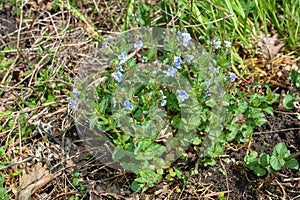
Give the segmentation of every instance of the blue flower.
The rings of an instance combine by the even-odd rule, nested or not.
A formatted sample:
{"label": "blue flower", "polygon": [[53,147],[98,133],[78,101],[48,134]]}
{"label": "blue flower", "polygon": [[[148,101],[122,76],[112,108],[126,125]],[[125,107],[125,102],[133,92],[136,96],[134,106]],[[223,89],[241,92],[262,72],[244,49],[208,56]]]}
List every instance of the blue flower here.
{"label": "blue flower", "polygon": [[167,76],[169,76],[173,77],[177,71],[177,69],[172,67],[169,67],[167,72]]}
{"label": "blue flower", "polygon": [[74,88],[72,92],[73,95],[77,97],[81,96],[80,95],[80,91],[76,88]]}
{"label": "blue flower", "polygon": [[178,69],[182,68],[181,67],[180,65],[181,61],[182,61],[180,56],[174,56],[174,60],[173,65]]}
{"label": "blue flower", "polygon": [[186,100],[186,98],[187,100],[189,96],[188,95],[186,91],[184,90],[180,90],[176,92],[178,93],[178,98],[178,100],[179,98],[182,102]]}
{"label": "blue flower", "polygon": [[133,109],[133,107],[128,100],[125,100],[123,104],[126,108],[126,109],[131,110]]}
{"label": "blue flower", "polygon": [[120,59],[120,64],[121,64],[125,63],[128,59],[127,53],[126,52],[122,52],[119,56],[118,54],[119,61]]}
{"label": "blue flower", "polygon": [[72,98],[69,103],[72,109],[76,109],[74,110],[78,109],[78,105]]}
{"label": "blue flower", "polygon": [[221,43],[220,39],[215,39],[214,41],[213,39],[213,44],[215,47],[215,49],[219,49],[221,47]]}
{"label": "blue flower", "polygon": [[124,72],[124,70],[121,65],[117,65],[116,68],[118,70],[122,72]]}
{"label": "blue flower", "polygon": [[206,99],[206,98],[211,96],[211,93],[207,92],[204,96],[204,99]]}
{"label": "blue flower", "polygon": [[224,41],[225,45],[226,48],[230,48],[231,46],[231,42],[226,40]]}
{"label": "blue flower", "polygon": [[236,77],[237,76],[233,73],[230,73],[230,81],[233,82],[235,81]]}
{"label": "blue flower", "polygon": [[121,82],[122,80],[122,73],[118,71],[119,72],[116,72],[112,73],[113,78],[118,82]]}
{"label": "blue flower", "polygon": [[189,44],[192,38],[191,37],[189,33],[182,33],[183,42],[183,46],[187,47]]}
{"label": "blue flower", "polygon": [[194,59],[194,56],[189,54],[187,56],[186,62],[189,63]]}
{"label": "blue flower", "polygon": [[212,65],[210,65],[209,68],[212,72],[216,72],[218,70]]}
{"label": "blue flower", "polygon": [[136,49],[138,49],[142,48],[143,44],[144,43],[140,40],[138,40],[134,45],[135,50]]}

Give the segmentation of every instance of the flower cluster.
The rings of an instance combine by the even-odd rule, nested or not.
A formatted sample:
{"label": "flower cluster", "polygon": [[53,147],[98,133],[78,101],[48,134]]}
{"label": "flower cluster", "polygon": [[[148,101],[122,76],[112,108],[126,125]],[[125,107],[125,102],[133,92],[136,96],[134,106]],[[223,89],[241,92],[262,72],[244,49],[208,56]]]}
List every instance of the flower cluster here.
{"label": "flower cluster", "polygon": [[182,102],[186,100],[186,98],[187,100],[189,96],[188,95],[186,91],[184,90],[179,90],[178,92],[177,90],[178,98],[181,102]]}
{"label": "flower cluster", "polygon": [[177,33],[177,35],[181,40],[182,38],[182,45],[186,47],[190,44],[191,39],[192,39],[189,33],[183,32],[185,33],[181,33],[179,30]]}
{"label": "flower cluster", "polygon": [[230,48],[231,46],[231,42],[226,40],[224,41],[225,45],[226,48]]}
{"label": "flower cluster", "polygon": [[172,67],[169,67],[167,72],[167,76],[169,76],[174,77],[174,76],[177,71],[177,69]]}
{"label": "flower cluster", "polygon": [[[215,47],[215,49],[219,49],[220,48],[222,43],[220,39],[214,39],[212,42]],[[226,40],[224,42],[226,48],[230,48],[231,46],[231,42]]]}
{"label": "flower cluster", "polygon": [[191,37],[189,33],[182,33],[183,45],[183,46],[187,47],[189,44],[192,38]]}
{"label": "flower cluster", "polygon": [[78,109],[78,105],[79,106],[72,98],[69,103],[72,109],[74,109],[74,110]]}
{"label": "flower cluster", "polygon": [[113,78],[118,82],[121,82],[122,80],[122,73],[118,71],[119,72],[116,72],[112,73]]}
{"label": "flower cluster", "polygon": [[221,47],[221,43],[220,39],[216,39],[212,41],[214,46],[215,46],[215,49],[219,49]]}
{"label": "flower cluster", "polygon": [[76,108],[77,110],[79,106],[77,102],[76,101],[80,96],[81,93],[80,92],[77,88],[74,88],[72,92],[72,94],[74,98],[71,99],[69,103],[72,109],[76,110]]}
{"label": "flower cluster", "polygon": [[118,59],[120,60],[120,64],[121,64],[125,63],[128,59],[127,53],[126,52],[122,52],[119,56],[118,54]]}
{"label": "flower cluster", "polygon": [[137,49],[141,49],[143,45],[143,42],[140,40],[139,40],[134,44],[134,48]]}

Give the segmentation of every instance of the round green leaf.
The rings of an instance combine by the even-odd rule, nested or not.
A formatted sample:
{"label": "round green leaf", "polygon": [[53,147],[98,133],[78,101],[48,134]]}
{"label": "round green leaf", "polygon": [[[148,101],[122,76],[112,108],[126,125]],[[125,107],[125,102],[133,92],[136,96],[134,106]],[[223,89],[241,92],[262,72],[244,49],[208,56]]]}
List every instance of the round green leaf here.
{"label": "round green leaf", "polygon": [[285,164],[286,164],[286,166],[290,169],[294,169],[295,170],[299,169],[299,164],[297,160],[293,158],[294,159],[287,160]]}

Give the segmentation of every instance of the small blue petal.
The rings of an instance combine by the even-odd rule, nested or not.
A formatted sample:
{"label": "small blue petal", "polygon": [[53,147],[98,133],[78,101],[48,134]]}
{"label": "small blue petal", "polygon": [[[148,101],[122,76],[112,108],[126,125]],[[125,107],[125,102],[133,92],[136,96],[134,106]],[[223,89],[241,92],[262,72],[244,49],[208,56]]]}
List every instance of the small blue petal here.
{"label": "small blue petal", "polygon": [[169,67],[167,72],[167,76],[169,76],[173,77],[177,71],[177,69],[172,67]]}
{"label": "small blue petal", "polygon": [[211,96],[211,93],[207,92],[204,96],[204,99],[206,99],[206,98]]}
{"label": "small blue petal", "polygon": [[112,73],[113,78],[118,82],[121,82],[122,80],[122,73],[120,72],[116,72]]}
{"label": "small blue petal", "polygon": [[189,33],[182,33],[183,41],[183,46],[187,47],[189,44],[191,40],[191,37]]}
{"label": "small blue petal", "polygon": [[131,110],[133,109],[133,107],[128,100],[125,100],[123,104],[126,108],[126,109]]}
{"label": "small blue petal", "polygon": [[226,40],[224,41],[225,45],[226,48],[230,48],[231,46],[231,42]]}
{"label": "small blue petal", "polygon": [[212,65],[210,65],[209,68],[212,72],[216,72],[217,71],[216,67],[215,67]]}
{"label": "small blue petal", "polygon": [[180,64],[182,60],[181,61],[181,57],[177,56],[174,56],[174,62],[173,63],[176,68],[179,69],[181,68]]}
{"label": "small blue petal", "polygon": [[126,52],[122,52],[119,56],[118,54],[119,61],[120,59],[120,64],[121,64],[125,63],[128,59],[127,53]]}
{"label": "small blue petal", "polygon": [[194,56],[189,54],[190,55],[187,55],[186,63],[187,61],[187,63],[191,63],[191,62],[194,58]]}
{"label": "small blue petal", "polygon": [[215,39],[214,41],[213,39],[213,44],[215,47],[215,49],[219,49],[221,47],[221,43],[220,39]]}
{"label": "small blue petal", "polygon": [[235,81],[236,77],[237,76],[233,73],[230,73],[230,81],[233,82]]}
{"label": "small blue petal", "polygon": [[80,91],[76,88],[74,88],[72,92],[73,95],[77,97],[81,96],[80,95]]}
{"label": "small blue petal", "polygon": [[121,65],[117,65],[116,69],[122,72],[124,72],[124,70]]}
{"label": "small blue petal", "polygon": [[74,110],[78,109],[78,105],[72,98],[69,103],[72,109],[76,109]]}
{"label": "small blue petal", "polygon": [[134,45],[135,50],[136,49],[138,49],[142,48],[143,44],[144,43],[140,40],[138,40]]}

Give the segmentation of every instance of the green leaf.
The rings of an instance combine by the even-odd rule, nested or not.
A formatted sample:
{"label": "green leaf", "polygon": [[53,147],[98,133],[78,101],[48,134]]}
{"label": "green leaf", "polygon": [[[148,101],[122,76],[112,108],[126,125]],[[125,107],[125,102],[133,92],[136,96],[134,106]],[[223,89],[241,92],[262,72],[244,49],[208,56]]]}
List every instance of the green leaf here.
{"label": "green leaf", "polygon": [[79,180],[76,176],[75,179],[74,177],[72,181],[73,185],[77,186],[75,185],[78,185],[79,181]]}
{"label": "green leaf", "polygon": [[214,166],[216,163],[216,161],[212,158],[206,158],[204,164],[204,166]]}
{"label": "green leaf", "polygon": [[9,116],[13,113],[12,112],[11,110],[6,110],[8,111],[0,112],[0,118],[7,116]]}
{"label": "green leaf", "polygon": [[192,144],[195,145],[199,145],[201,142],[200,138],[197,136],[193,139],[193,140]]}
{"label": "green leaf", "polygon": [[160,157],[166,150],[166,147],[160,144],[155,143],[152,141],[148,139],[145,139],[138,143],[138,146],[135,148],[134,153],[136,155],[136,159],[141,160],[150,160],[154,158]]}
{"label": "green leaf", "polygon": [[178,178],[182,178],[182,174],[183,174],[181,170],[176,168],[174,168],[177,176]]}
{"label": "green leaf", "polygon": [[273,152],[272,156],[274,156],[278,158],[286,158],[290,156],[290,152],[287,148],[285,144],[286,143],[281,142],[277,144],[276,144],[273,150]]}
{"label": "green leaf", "polygon": [[254,173],[258,176],[264,176],[266,174],[266,170],[260,167],[255,167],[253,171],[254,171]]}
{"label": "green leaf", "polygon": [[74,177],[79,177],[79,170],[74,170]]}
{"label": "green leaf", "polygon": [[279,98],[279,94],[277,94],[271,91],[272,90],[268,87],[267,86],[266,95],[266,100],[268,104],[272,104]]}
{"label": "green leaf", "polygon": [[92,116],[90,119],[90,129],[94,129],[94,127],[98,121],[99,119],[99,117],[97,116]]}
{"label": "green leaf", "polygon": [[300,86],[299,73],[295,70],[293,69],[290,74],[290,77],[292,82],[294,86],[297,90],[300,90]]}
{"label": "green leaf", "polygon": [[287,160],[285,164],[286,164],[286,166],[290,169],[298,170],[299,168],[299,164],[297,160],[293,158],[288,160]]}
{"label": "green leaf", "polygon": [[291,93],[287,93],[289,94],[286,94],[283,100],[283,106],[287,109],[289,110],[294,108],[294,104],[293,103],[296,99],[296,95]]}
{"label": "green leaf", "polygon": [[47,99],[45,103],[47,103],[54,102],[56,98],[57,97],[53,94],[48,94]]}
{"label": "green leaf", "polygon": [[175,128],[179,128],[181,120],[181,117],[178,115],[174,115],[176,116],[172,117],[171,121],[171,125]]}
{"label": "green leaf", "polygon": [[207,106],[212,108],[216,106],[217,102],[216,104],[216,101],[212,98],[210,99],[207,101],[206,100],[206,104]]}
{"label": "green leaf", "polygon": [[99,110],[101,114],[104,114],[107,107],[107,99],[104,99],[100,102],[99,106]]}
{"label": "green leaf", "polygon": [[133,181],[131,185],[131,187],[132,191],[137,192],[138,192],[144,188],[145,186],[145,184],[141,184],[136,181]]}
{"label": "green leaf", "polygon": [[259,126],[260,126],[266,123],[268,120],[264,118],[260,118],[256,120],[256,125]]}
{"label": "green leaf", "polygon": [[8,68],[13,62],[13,60],[7,60],[5,59],[1,61],[0,64],[0,70]]}
{"label": "green leaf", "polygon": [[281,170],[283,166],[285,163],[286,162],[282,159],[278,159],[277,157],[273,156],[271,156],[270,160],[270,164],[272,168],[276,171],[277,171]]}
{"label": "green leaf", "polygon": [[172,177],[175,177],[176,176],[176,172],[171,168],[169,171],[169,175]]}
{"label": "green leaf", "polygon": [[263,152],[260,156],[260,165],[265,168],[267,168],[269,166],[270,162],[270,156],[268,154],[264,153]]}
{"label": "green leaf", "polygon": [[268,113],[268,114],[273,116],[273,108],[271,107],[270,107],[263,108],[264,111]]}

